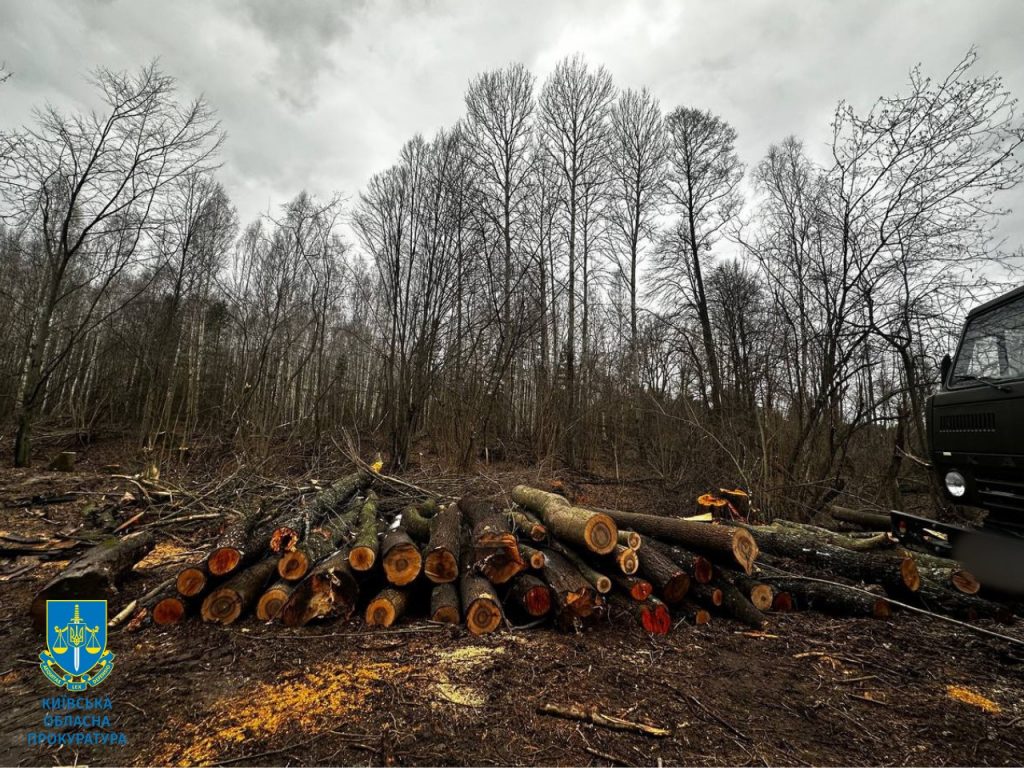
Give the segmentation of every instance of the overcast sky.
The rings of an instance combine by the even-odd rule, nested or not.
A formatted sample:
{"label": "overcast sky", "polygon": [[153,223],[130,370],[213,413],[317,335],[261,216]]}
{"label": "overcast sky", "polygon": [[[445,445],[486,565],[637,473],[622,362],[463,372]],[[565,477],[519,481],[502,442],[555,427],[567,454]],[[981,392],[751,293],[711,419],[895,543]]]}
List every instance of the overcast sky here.
{"label": "overcast sky", "polygon": [[[902,89],[908,69],[919,61],[930,74],[944,75],[973,44],[979,48],[981,70],[1001,73],[1013,94],[1024,95],[1024,2],[1017,0],[832,2],[805,0],[779,2],[612,0],[605,2],[558,2],[554,0],[373,2],[260,0],[0,0],[0,58],[15,75],[0,91],[0,126],[11,127],[30,121],[32,106],[48,101],[67,109],[89,103],[88,71],[95,67],[135,68],[156,57],[189,96],[203,93],[217,110],[229,135],[220,176],[245,222],[306,189],[319,195],[337,191],[353,199],[371,175],[394,162],[401,144],[418,131],[428,135],[462,116],[465,84],[476,73],[521,60],[543,81],[560,57],[580,51],[592,62],[605,64],[620,87],[649,86],[667,109],[682,104],[712,109],[738,128],[740,155],[749,166],[759,161],[768,145],[793,132],[815,153],[823,148],[832,111],[840,97],[866,109],[877,96]],[[1003,201],[1016,209],[999,229],[1011,250],[1024,243],[1024,189]]]}

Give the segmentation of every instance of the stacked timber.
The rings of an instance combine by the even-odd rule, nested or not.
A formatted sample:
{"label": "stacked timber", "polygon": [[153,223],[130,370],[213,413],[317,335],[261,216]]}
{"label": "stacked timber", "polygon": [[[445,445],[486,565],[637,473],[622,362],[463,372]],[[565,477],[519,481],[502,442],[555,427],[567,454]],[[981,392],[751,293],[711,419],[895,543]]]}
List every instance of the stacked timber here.
{"label": "stacked timber", "polygon": [[[311,622],[359,617],[368,626],[383,627],[418,618],[445,625],[464,625],[472,634],[485,635],[511,623],[529,626],[547,622],[574,632],[600,621],[633,623],[652,635],[722,620],[761,630],[779,613],[810,610],[837,616],[885,619],[903,602],[965,620],[1011,621],[1011,607],[993,599],[972,574],[954,561],[901,548],[886,529],[853,534],[785,521],[755,526],[740,521],[750,504],[740,490],[720,492],[740,514],[728,522],[693,520],[582,506],[544,489],[520,485],[510,491],[511,502],[467,496],[454,500],[388,498],[384,485],[368,491],[373,476],[357,471],[322,489],[312,500],[277,513],[233,514],[208,553],[183,567],[168,581],[136,602],[157,627],[174,627],[190,616],[229,626],[251,615],[260,621],[300,627]],[[155,543],[151,533],[107,540],[72,563],[35,597],[31,613],[38,623],[45,618],[45,600],[79,596],[114,597],[123,579]],[[848,524],[879,525],[882,517],[832,508]]]}

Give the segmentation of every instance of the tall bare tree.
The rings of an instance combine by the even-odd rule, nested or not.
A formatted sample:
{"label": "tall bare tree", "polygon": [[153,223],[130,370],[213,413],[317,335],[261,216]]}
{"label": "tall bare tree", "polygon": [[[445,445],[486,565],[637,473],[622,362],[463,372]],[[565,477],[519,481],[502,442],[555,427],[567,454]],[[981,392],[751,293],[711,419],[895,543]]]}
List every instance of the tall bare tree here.
{"label": "tall bare tree", "polygon": [[[24,141],[15,142],[0,184],[0,191],[21,227],[37,232],[43,247],[40,268],[44,290],[24,368],[26,384],[20,407],[14,452],[15,464],[22,466],[29,462],[32,428],[52,374],[99,319],[121,310],[128,300],[110,305],[104,303],[109,287],[151,254],[144,241],[158,217],[165,188],[186,174],[209,166],[223,139],[213,113],[202,99],[183,105],[176,100],[174,80],[151,65],[132,75],[99,69],[93,79],[104,101],[104,111],[66,116],[51,106],[36,112],[36,126],[26,129]],[[61,306],[79,297],[87,294],[86,305],[65,327],[55,328],[53,322]]]}

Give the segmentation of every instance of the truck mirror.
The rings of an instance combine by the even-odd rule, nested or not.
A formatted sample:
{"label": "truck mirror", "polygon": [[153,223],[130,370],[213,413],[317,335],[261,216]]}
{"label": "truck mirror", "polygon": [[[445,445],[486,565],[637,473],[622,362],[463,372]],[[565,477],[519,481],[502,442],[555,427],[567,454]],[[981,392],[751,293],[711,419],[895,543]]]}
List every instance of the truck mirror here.
{"label": "truck mirror", "polygon": [[948,353],[943,356],[940,365],[941,386],[944,388],[947,384],[948,379],[952,364],[951,356]]}

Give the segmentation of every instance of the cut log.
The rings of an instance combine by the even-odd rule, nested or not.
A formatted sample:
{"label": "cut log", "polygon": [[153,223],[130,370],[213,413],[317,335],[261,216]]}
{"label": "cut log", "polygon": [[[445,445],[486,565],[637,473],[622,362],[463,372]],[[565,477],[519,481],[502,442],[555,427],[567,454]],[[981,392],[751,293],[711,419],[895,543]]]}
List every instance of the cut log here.
{"label": "cut log", "polygon": [[[790,578],[767,578],[763,580],[772,585],[776,592],[776,599],[773,604],[773,608],[778,611],[795,610],[812,610],[828,614],[847,617],[862,616],[882,619],[891,616],[891,607],[888,601],[883,597],[848,588],[844,585]],[[788,595],[790,605],[780,604],[779,595]]]}
{"label": "cut log", "polygon": [[372,569],[377,560],[379,548],[377,507],[378,499],[377,494],[371,491],[367,495],[359,511],[356,532],[349,555],[349,564],[353,570],[366,572]]}
{"label": "cut log", "polygon": [[682,568],[653,546],[647,546],[637,555],[639,560],[639,572],[656,587],[665,601],[671,605],[678,603],[685,597],[691,585],[691,580],[689,576]]}
{"label": "cut log", "polygon": [[642,544],[642,536],[634,531],[626,530],[619,530],[618,535],[618,541],[619,545],[635,550],[639,550]]}
{"label": "cut log", "polygon": [[751,601],[739,588],[726,578],[718,577],[711,582],[711,586],[718,588],[722,594],[722,603],[720,608],[723,613],[731,618],[758,630],[763,629],[767,623],[767,619],[760,609],[754,606]]}
{"label": "cut log", "polygon": [[830,515],[837,520],[858,525],[869,530],[882,531],[889,531],[891,527],[891,518],[889,514],[873,512],[868,510],[857,510],[833,504],[828,509]]}
{"label": "cut log", "polygon": [[432,583],[449,583],[457,580],[459,573],[459,554],[461,550],[461,512],[457,504],[452,503],[441,509],[430,522],[430,536],[424,563],[424,573]]}
{"label": "cut log", "polygon": [[182,596],[188,598],[196,597],[204,593],[213,580],[205,560],[197,564],[186,566],[177,574],[175,582],[177,592]]}
{"label": "cut log", "polygon": [[188,611],[185,599],[178,595],[168,595],[156,602],[151,611],[152,622],[159,627],[178,625],[187,615]]}
{"label": "cut log", "polygon": [[262,556],[269,543],[269,537],[261,542],[262,537],[257,534],[257,528],[261,520],[260,512],[251,512],[236,519],[230,523],[218,539],[207,559],[207,566],[211,575],[223,578],[233,573]]}
{"label": "cut log", "polygon": [[423,560],[419,549],[413,542],[408,533],[403,528],[396,528],[385,534],[380,550],[381,561],[385,577],[390,584],[397,586],[404,586],[413,582],[419,575],[422,569]]}
{"label": "cut log", "polygon": [[111,538],[101,542],[86,552],[45,585],[33,598],[30,608],[30,615],[35,629],[40,632],[44,630],[46,619],[46,602],[50,600],[71,599],[93,600],[108,599],[116,592],[125,574],[152,550],[155,544],[155,536],[150,532],[143,532],[121,538]]}
{"label": "cut log", "polygon": [[679,565],[690,575],[692,579],[700,583],[709,583],[713,576],[714,570],[711,561],[704,557],[693,553],[677,545],[669,545],[658,542],[652,542],[652,546],[657,547],[664,554]]}
{"label": "cut log", "polygon": [[[919,571],[922,581],[930,581],[942,586],[950,586],[960,593],[967,595],[977,595],[981,588],[981,583],[971,572],[958,567],[944,567],[936,568],[919,566]],[[913,554],[915,561],[919,559],[918,553]]]}
{"label": "cut log", "polygon": [[320,560],[333,553],[351,533],[354,515],[363,508],[363,500],[357,497],[343,513],[330,517],[311,531],[307,537],[290,551],[284,553],[278,562],[277,570],[280,577],[293,582],[303,579]]}
{"label": "cut log", "polygon": [[348,563],[348,548],[341,548],[317,563],[310,572],[296,587],[282,608],[280,615],[282,622],[289,627],[302,626],[315,619],[339,616],[345,620],[352,614],[359,594],[358,584]]}
{"label": "cut log", "polygon": [[497,594],[488,580],[464,568],[460,582],[460,593],[465,623],[470,632],[475,635],[481,635],[493,632],[500,626],[503,616]]}
{"label": "cut log", "polygon": [[544,556],[542,551],[521,543],[519,543],[519,549],[521,556],[526,564],[533,570],[539,570],[543,568],[544,564]]}
{"label": "cut log", "polygon": [[519,547],[518,540],[511,529],[508,515],[496,512],[492,504],[470,497],[464,497],[458,501],[458,505],[472,529],[470,562],[472,567],[481,573],[493,584],[504,584],[526,568]]}
{"label": "cut log", "polygon": [[[576,568],[580,573],[594,588],[598,594],[607,594],[611,591],[613,584],[610,578],[598,571],[587,562],[584,558],[574,551],[566,547],[562,547],[555,550],[567,558]],[[553,540],[548,545],[554,547],[555,543]]]}
{"label": "cut log", "polygon": [[269,547],[272,552],[280,554],[293,551],[297,545],[306,539],[312,529],[319,524],[326,515],[339,512],[344,504],[369,484],[371,477],[361,470],[341,478],[316,494],[312,502],[296,512],[283,518],[274,525],[269,541]]}
{"label": "cut log", "polygon": [[759,611],[766,611],[772,608],[775,592],[772,586],[739,573],[728,573],[727,577]]}
{"label": "cut log", "polygon": [[817,537],[823,542],[854,551],[870,551],[882,549],[893,549],[896,545],[896,541],[889,532],[881,532],[867,536],[851,536],[824,528],[807,524],[783,520],[775,520],[772,526],[766,526],[766,528],[788,528],[806,532]]}
{"label": "cut log", "polygon": [[426,544],[430,537],[430,531],[431,519],[422,513],[419,507],[411,505],[404,508],[401,512],[401,525],[415,541]]}
{"label": "cut log", "polygon": [[716,609],[721,607],[723,602],[724,597],[721,589],[711,584],[692,583],[690,588],[689,595],[696,603],[706,608]]}
{"label": "cut log", "polygon": [[547,584],[535,576],[526,573],[522,573],[517,575],[513,581],[509,594],[514,602],[530,617],[539,618],[547,615],[551,612],[553,604],[551,590]]}
{"label": "cut log", "polygon": [[432,621],[444,623],[459,624],[461,619],[458,591],[455,585],[450,583],[435,585],[431,593],[430,616]]}
{"label": "cut log", "polygon": [[267,558],[252,566],[237,573],[224,584],[213,590],[203,601],[200,613],[204,621],[227,625],[236,621],[246,610],[255,605],[265,586],[276,570],[276,561],[272,558]]}
{"label": "cut log", "polygon": [[283,579],[277,579],[261,596],[257,604],[256,611],[257,618],[263,621],[272,621],[278,617],[284,605],[294,590],[295,584]]}
{"label": "cut log", "polygon": [[671,630],[671,615],[665,603],[655,597],[651,596],[642,601],[629,600],[617,594],[609,598],[613,613],[620,613],[631,616],[638,623],[650,634],[659,635],[666,635]]}
{"label": "cut log", "polygon": [[543,542],[547,537],[548,533],[546,527],[535,517],[527,511],[519,509],[510,509],[508,513],[513,532],[518,533],[535,542]]}
{"label": "cut log", "polygon": [[1010,606],[980,597],[959,592],[929,580],[923,582],[919,591],[915,596],[921,606],[934,612],[948,615],[962,620],[971,621],[982,619],[992,620],[1008,625],[1014,621],[1014,612]]}
{"label": "cut log", "polygon": [[590,617],[594,612],[597,603],[596,594],[592,586],[581,574],[570,561],[554,550],[544,550],[545,564],[542,573],[544,579],[552,589],[555,603],[555,611],[562,625],[568,627],[578,627],[582,619]]}
{"label": "cut log", "polygon": [[648,581],[639,577],[620,574],[613,574],[611,577],[614,583],[634,600],[639,601],[643,601],[653,593],[653,585]]}
{"label": "cut log", "polygon": [[371,600],[366,609],[365,616],[365,623],[370,626],[378,626],[389,627],[404,614],[408,605],[408,592],[388,587],[383,590]]}
{"label": "cut log", "polygon": [[708,625],[711,621],[711,615],[709,611],[692,600],[687,599],[674,608],[675,613],[689,623],[698,626]]}
{"label": "cut log", "polygon": [[623,574],[630,575],[637,573],[639,566],[639,562],[636,550],[632,548],[619,544],[616,548],[614,552],[615,561],[619,569]]}
{"label": "cut log", "polygon": [[765,551],[815,565],[830,573],[872,584],[880,584],[888,590],[901,589],[916,592],[920,587],[920,577],[913,557],[901,550],[885,551],[857,552],[821,542],[814,534],[799,530],[768,526],[744,526],[756,539],[759,547]]}
{"label": "cut log", "polygon": [[512,494],[513,501],[540,515],[550,534],[597,554],[607,554],[614,549],[618,541],[618,531],[615,521],[607,514],[571,506],[563,497],[523,485],[514,487]]}
{"label": "cut log", "polygon": [[687,549],[699,553],[717,554],[735,560],[746,573],[750,574],[758,553],[758,546],[751,535],[742,528],[730,526],[612,510],[604,510],[617,525],[630,528],[646,536],[681,545]]}

